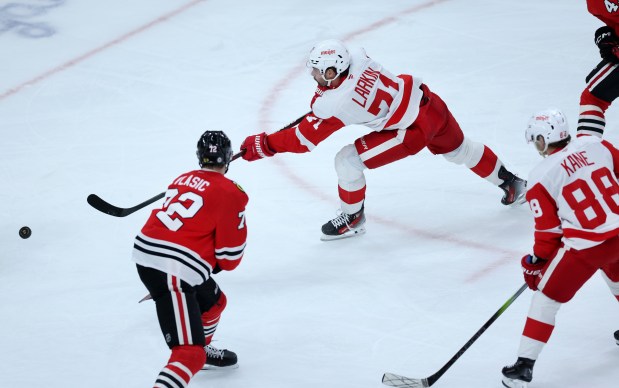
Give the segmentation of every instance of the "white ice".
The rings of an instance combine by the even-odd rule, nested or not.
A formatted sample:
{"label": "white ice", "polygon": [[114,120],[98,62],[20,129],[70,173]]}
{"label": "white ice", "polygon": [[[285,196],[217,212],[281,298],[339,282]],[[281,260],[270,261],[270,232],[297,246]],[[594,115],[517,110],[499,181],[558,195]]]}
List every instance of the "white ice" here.
{"label": "white ice", "polygon": [[[523,176],[541,159],[524,140],[524,124],[534,111],[552,106],[565,110],[574,131],[585,77],[599,61],[592,34],[601,23],[586,11],[585,1],[399,0],[385,1],[113,0],[101,1],[51,0],[10,0],[0,3],[0,182],[0,387],[149,387],[169,356],[151,303],[136,303],[146,292],[130,259],[132,240],[153,207],[120,219],[97,212],[85,202],[91,192],[115,204],[130,207],[160,192],[179,174],[196,167],[195,142],[205,129],[224,129],[237,146],[249,134],[274,131],[306,112],[315,87],[303,63],[314,41],[334,37],[359,46],[393,72],[417,75],[446,101],[467,135],[492,147],[509,168]],[[248,388],[378,387],[384,371],[422,378],[436,372],[523,283],[518,260],[532,245],[532,217],[525,207],[510,209],[498,203],[502,192],[468,171],[424,150],[420,154],[367,173],[367,235],[328,243],[319,241],[320,226],[337,213],[338,201],[333,158],[338,149],[368,131],[353,125],[332,136],[310,154],[283,154],[259,162],[234,161],[228,174],[249,192],[249,241],[244,261],[236,271],[215,276],[230,300],[216,333],[214,345],[237,351],[241,367],[232,373],[201,372],[190,387]],[[554,334],[538,360],[532,387],[616,387],[619,380],[619,350],[611,335],[619,326],[619,306],[598,274],[559,313]],[[500,387],[500,368],[514,361],[532,292],[527,290],[434,386],[441,387]],[[619,144],[619,108],[609,108],[606,138]],[[27,224],[33,230],[31,239],[20,240],[17,229]]]}

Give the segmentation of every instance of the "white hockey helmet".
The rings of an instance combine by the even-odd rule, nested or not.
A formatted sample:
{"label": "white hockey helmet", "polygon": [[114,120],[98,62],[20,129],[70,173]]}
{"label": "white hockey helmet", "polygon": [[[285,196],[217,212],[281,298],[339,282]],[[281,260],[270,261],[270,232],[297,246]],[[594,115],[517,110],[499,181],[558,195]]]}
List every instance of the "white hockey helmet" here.
{"label": "white hockey helmet", "polygon": [[307,63],[307,66],[311,68],[316,68],[324,78],[325,73],[327,69],[333,67],[337,73],[336,78],[343,72],[349,68],[350,64],[350,55],[348,50],[344,44],[340,41],[335,39],[330,39],[319,42],[311,49]]}
{"label": "white hockey helmet", "polygon": [[536,143],[539,136],[543,137],[545,143],[543,149],[537,149],[543,155],[547,152],[548,145],[567,139],[569,136],[569,128],[566,117],[559,109],[551,108],[536,113],[529,119],[525,133],[527,143]]}

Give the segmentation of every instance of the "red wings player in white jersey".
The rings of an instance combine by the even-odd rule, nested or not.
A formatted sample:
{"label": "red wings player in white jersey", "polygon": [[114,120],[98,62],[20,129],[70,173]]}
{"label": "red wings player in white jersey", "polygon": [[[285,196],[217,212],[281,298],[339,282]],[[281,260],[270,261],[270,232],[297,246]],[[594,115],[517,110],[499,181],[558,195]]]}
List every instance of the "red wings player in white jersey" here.
{"label": "red wings player in white jersey", "polygon": [[374,131],[358,138],[355,142],[342,148],[335,157],[335,167],[338,178],[338,190],[342,214],[322,226],[323,240],[331,240],[363,233],[366,184],[364,169],[375,169],[414,154],[427,147],[432,153],[443,155],[448,161],[465,165],[479,176],[500,187],[504,192],[502,203],[507,205],[523,202],[527,183],[508,171],[489,147],[465,137],[458,124],[440,97],[431,91],[419,78],[408,74],[394,75],[377,62],[367,56],[362,49],[349,50],[338,40],[328,40],[319,43],[311,50],[308,63],[318,87],[311,101],[312,111],[287,128],[272,134],[262,133],[248,137],[241,146],[244,160],[252,161],[271,156],[279,152],[303,153],[312,151],[318,144],[335,132],[348,125],[361,124]]}
{"label": "red wings player in white jersey", "polygon": [[599,268],[613,295],[619,300],[619,181],[619,151],[611,144],[595,136],[581,136],[572,142],[566,119],[560,111],[553,109],[537,113],[530,119],[526,133],[527,142],[532,142],[545,159],[531,171],[528,182],[529,188],[526,197],[535,218],[535,227],[533,253],[522,258],[525,280],[531,289],[537,290],[533,297],[521,340],[516,364],[503,368],[503,384],[508,387],[525,387],[532,379],[532,372],[535,361],[550,337],[554,328],[556,315],[562,303],[568,302],[584,284]]}
{"label": "red wings player in white jersey", "polygon": [[245,207],[249,199],[240,186],[225,177],[232,154],[231,142],[222,131],[207,131],[200,138],[196,149],[201,169],[188,172],[175,179],[168,187],[162,207],[154,210],[134,242],[133,258],[137,265],[139,276],[155,302],[160,326],[166,342],[172,353],[167,365],[161,371],[154,386],[164,388],[184,388],[199,370],[220,367],[234,367],[238,363],[236,354],[226,349],[217,349],[210,344],[221,315],[228,301],[211,275],[223,270],[233,270],[238,266],[244,254],[247,232],[245,221]]}
{"label": "red wings player in white jersey", "polygon": [[588,11],[606,24],[595,31],[594,40],[599,49],[602,60],[589,74],[586,78],[587,85],[580,98],[580,113],[578,122],[577,135],[584,134],[602,137],[605,127],[605,112],[611,104],[619,95],[619,0],[587,0]]}

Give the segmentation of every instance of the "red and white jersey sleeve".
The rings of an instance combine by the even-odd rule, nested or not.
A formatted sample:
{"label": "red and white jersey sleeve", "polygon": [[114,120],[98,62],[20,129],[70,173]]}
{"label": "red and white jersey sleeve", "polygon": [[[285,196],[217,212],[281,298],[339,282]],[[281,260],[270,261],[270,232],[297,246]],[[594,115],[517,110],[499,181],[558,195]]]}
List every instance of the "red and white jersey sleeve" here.
{"label": "red and white jersey sleeve", "polygon": [[232,270],[238,266],[243,256],[246,243],[247,231],[245,220],[245,207],[249,199],[241,187],[218,172],[203,170],[195,170],[179,176],[167,189],[162,208],[154,209],[141,231],[134,240],[133,260],[140,265],[157,269],[180,278],[192,285],[197,285],[207,280],[216,266],[224,270]]}
{"label": "red and white jersey sleeve", "polygon": [[529,189],[527,193],[527,200],[535,218],[535,236],[534,255],[546,259],[552,258],[562,242],[567,246],[576,249],[583,249],[591,247],[619,234],[619,186],[616,173],[618,169],[619,153],[611,144],[592,136],[583,136],[574,140],[565,148],[549,156],[532,171],[529,178]]}
{"label": "red and white jersey sleeve", "polygon": [[303,153],[311,151],[321,142],[338,130],[345,126],[340,120],[334,117],[327,119],[319,119],[314,113],[308,113],[299,124],[293,127],[268,135],[268,144],[271,149],[278,152],[284,152]]}
{"label": "red and white jersey sleeve", "polygon": [[619,35],[619,0],[587,0],[587,5],[588,11],[614,30],[618,37]]}
{"label": "red and white jersey sleeve", "polygon": [[302,122],[294,127],[268,135],[269,147],[278,152],[293,152],[300,153],[310,151],[333,133],[345,126],[355,124],[362,125],[378,131],[385,130],[403,129],[409,127],[417,117],[423,93],[420,88],[422,80],[409,75],[395,76],[365,54],[363,49],[350,49],[351,63],[347,78],[336,88],[318,87],[311,103],[312,113],[308,114]]}

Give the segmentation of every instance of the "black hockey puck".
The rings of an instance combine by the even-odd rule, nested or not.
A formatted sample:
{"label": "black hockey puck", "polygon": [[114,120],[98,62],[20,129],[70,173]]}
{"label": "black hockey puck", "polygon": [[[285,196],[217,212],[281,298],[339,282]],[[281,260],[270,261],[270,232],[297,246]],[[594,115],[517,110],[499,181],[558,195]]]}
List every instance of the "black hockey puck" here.
{"label": "black hockey puck", "polygon": [[32,232],[30,228],[26,226],[23,227],[19,229],[19,235],[22,239],[26,239],[29,238],[31,236]]}

